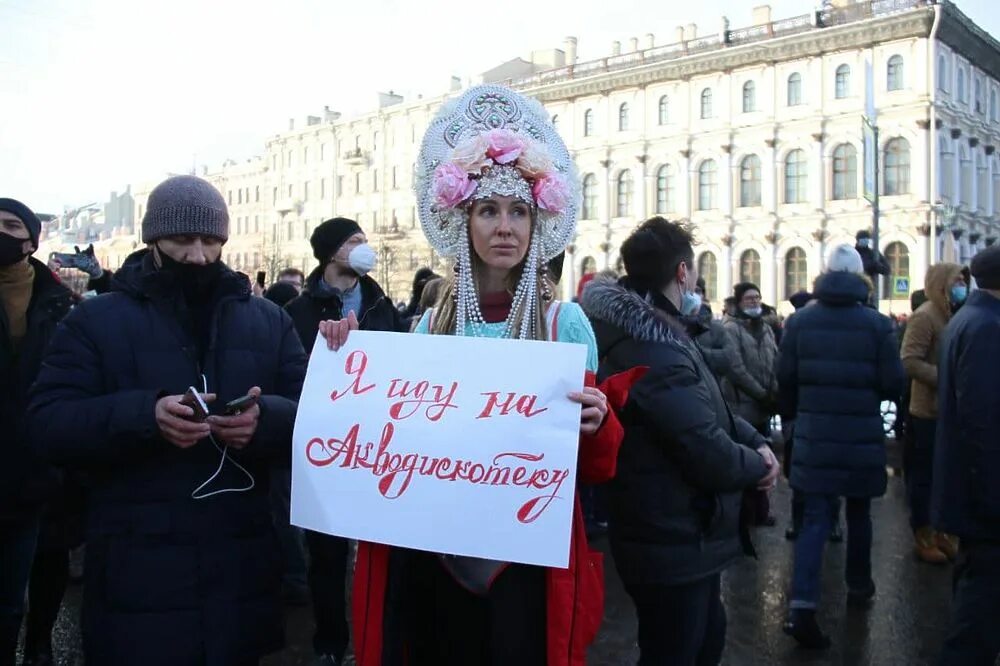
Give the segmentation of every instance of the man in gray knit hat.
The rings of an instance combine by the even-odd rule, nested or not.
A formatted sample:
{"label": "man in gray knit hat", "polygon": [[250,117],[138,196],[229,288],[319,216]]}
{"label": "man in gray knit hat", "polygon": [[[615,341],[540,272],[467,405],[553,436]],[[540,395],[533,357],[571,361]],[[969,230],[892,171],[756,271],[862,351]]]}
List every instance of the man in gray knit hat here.
{"label": "man in gray knit hat", "polygon": [[278,560],[271,528],[267,482],[270,467],[289,465],[292,428],[307,361],[289,316],[267,299],[251,298],[249,281],[220,262],[221,249],[228,237],[229,215],[221,194],[207,182],[189,175],[167,179],[152,191],[142,223],[142,237],[147,247],[130,256],[113,277],[111,291],[78,305],[56,331],[31,395],[27,419],[35,450],[54,464],[85,464],[93,479],[88,530],[88,577],[84,597],[84,646],[88,662],[100,664],[229,665],[257,664],[261,656],[282,647]]}

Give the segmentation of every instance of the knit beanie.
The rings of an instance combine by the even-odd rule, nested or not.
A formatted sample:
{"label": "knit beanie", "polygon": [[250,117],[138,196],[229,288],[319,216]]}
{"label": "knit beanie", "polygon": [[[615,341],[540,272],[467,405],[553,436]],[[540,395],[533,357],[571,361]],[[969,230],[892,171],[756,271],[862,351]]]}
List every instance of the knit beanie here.
{"label": "knit beanie", "polygon": [[1000,245],[993,245],[981,251],[974,256],[971,262],[971,273],[980,288],[993,290],[1000,289]]}
{"label": "knit beanie", "polygon": [[183,235],[193,235],[214,237],[224,242],[228,240],[229,216],[224,198],[216,188],[205,180],[194,176],[183,175],[169,178],[158,185],[150,194],[142,224],[142,242],[148,244],[165,237]]}
{"label": "knit beanie", "polygon": [[759,288],[756,284],[749,282],[740,282],[734,288],[734,296],[737,306],[742,300],[747,291],[754,290],[760,292]]}
{"label": "knit beanie", "polygon": [[356,221],[347,218],[337,217],[325,221],[316,227],[311,236],[310,241],[315,258],[322,264],[326,264],[331,258],[350,237],[363,231]]}
{"label": "knit beanie", "polygon": [[0,198],[0,210],[14,214],[24,223],[29,233],[29,236],[35,249],[38,249],[41,228],[41,224],[40,220],[34,212],[24,204],[14,199],[6,198]]}
{"label": "knit beanie", "polygon": [[833,248],[827,260],[827,272],[842,272],[858,274],[864,273],[864,268],[862,258],[855,248],[847,244],[842,244]]}

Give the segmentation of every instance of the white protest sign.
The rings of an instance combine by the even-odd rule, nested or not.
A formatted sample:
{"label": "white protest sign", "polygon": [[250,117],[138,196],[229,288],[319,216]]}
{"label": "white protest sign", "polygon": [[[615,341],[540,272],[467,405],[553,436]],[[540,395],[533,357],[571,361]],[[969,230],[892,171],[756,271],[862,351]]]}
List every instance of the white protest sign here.
{"label": "white protest sign", "polygon": [[331,352],[321,338],[315,343],[299,405],[293,440],[291,518],[294,525],[339,536],[435,552],[565,568],[568,564],[579,436],[580,406],[567,399],[569,393],[583,389],[587,347],[576,344],[354,331],[339,352]]}

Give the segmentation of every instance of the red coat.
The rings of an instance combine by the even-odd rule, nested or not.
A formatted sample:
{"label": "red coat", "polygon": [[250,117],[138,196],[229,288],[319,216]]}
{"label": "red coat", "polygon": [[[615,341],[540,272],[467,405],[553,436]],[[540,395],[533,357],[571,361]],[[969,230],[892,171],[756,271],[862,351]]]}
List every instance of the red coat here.
{"label": "red coat", "polygon": [[[598,632],[603,616],[604,594],[603,554],[589,549],[578,494],[574,506],[569,565],[566,569],[547,568],[546,573],[547,639],[547,666],[576,666],[585,664],[588,647]],[[390,546],[359,541],[352,599],[352,621],[354,650],[358,666],[382,666],[383,625]],[[600,388],[608,395],[609,411],[604,424],[594,436],[581,436],[578,464],[578,479],[589,484],[606,482],[614,476],[618,451],[624,432],[613,410],[620,407],[634,378],[630,375],[609,378]],[[596,378],[589,372],[585,384],[593,386]]]}

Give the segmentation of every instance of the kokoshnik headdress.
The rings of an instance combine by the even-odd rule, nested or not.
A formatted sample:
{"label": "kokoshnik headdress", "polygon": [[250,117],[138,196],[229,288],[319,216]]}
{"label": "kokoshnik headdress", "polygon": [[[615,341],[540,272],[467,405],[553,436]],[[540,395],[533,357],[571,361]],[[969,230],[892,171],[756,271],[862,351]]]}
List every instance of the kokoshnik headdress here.
{"label": "kokoshnik headdress", "polygon": [[532,206],[535,222],[523,274],[515,291],[504,337],[514,337],[514,313],[524,308],[517,338],[532,338],[538,311],[538,277],[546,262],[560,254],[573,238],[578,208],[579,181],[569,152],[540,104],[500,85],[482,85],[471,88],[442,107],[425,134],[418,159],[415,187],[422,229],[436,252],[456,261],[457,279],[456,335],[464,335],[467,321],[478,331],[484,323],[472,274],[468,230],[472,202],[492,195],[514,197]]}

